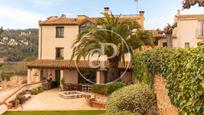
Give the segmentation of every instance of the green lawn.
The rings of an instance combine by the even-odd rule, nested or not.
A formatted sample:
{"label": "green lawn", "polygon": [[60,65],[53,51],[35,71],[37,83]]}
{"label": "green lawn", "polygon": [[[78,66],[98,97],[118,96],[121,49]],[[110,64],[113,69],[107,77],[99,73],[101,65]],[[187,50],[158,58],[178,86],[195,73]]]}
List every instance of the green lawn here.
{"label": "green lawn", "polygon": [[102,110],[87,110],[85,111],[60,111],[46,112],[7,112],[4,114],[2,115],[96,115],[101,114],[106,112]]}

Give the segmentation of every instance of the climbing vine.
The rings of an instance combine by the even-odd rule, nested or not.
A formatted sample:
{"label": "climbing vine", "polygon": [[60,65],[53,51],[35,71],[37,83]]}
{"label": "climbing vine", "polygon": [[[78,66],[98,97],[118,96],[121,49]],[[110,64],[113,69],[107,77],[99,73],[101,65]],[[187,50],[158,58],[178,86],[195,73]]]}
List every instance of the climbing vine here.
{"label": "climbing vine", "polygon": [[152,84],[152,80],[154,76],[159,74],[160,75],[166,79],[167,83],[167,87],[169,91],[169,95],[173,104],[179,108],[180,115],[185,113],[190,114],[204,114],[204,47],[197,47],[199,48],[185,49],[178,49],[162,48],[158,48],[150,50],[135,54],[134,59],[133,66],[134,64],[134,72],[137,79],[138,80],[145,83]]}

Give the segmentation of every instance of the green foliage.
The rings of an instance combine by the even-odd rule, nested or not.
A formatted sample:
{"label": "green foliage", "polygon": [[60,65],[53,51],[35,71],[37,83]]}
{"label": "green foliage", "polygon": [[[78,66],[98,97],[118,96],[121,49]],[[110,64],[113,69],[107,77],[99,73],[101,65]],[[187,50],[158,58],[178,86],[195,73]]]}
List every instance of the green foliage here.
{"label": "green foliage", "polygon": [[105,113],[105,111],[103,110],[77,110],[79,111],[75,110],[72,110],[68,111],[14,111],[16,112],[12,111],[8,111],[5,113],[3,114],[6,115],[99,115],[103,113]]}
{"label": "green foliage", "polygon": [[[104,14],[104,17],[97,19],[97,23],[102,26],[99,27],[95,26],[96,25],[88,27],[82,31],[80,33],[77,38],[74,42],[72,48],[73,48],[72,59],[75,58],[78,60],[93,57],[91,56],[96,55],[99,57],[103,55],[105,55],[108,57],[112,57],[108,59],[109,63],[109,67],[107,72],[108,78],[108,82],[111,82],[115,80],[115,78],[119,77],[118,71],[118,65],[121,60],[125,62],[125,54],[128,52],[132,54],[133,54],[132,50],[134,49],[141,48],[141,46],[146,45],[152,45],[152,35],[149,31],[144,31],[141,27],[136,21],[125,19],[121,19],[120,16],[115,17],[113,14]],[[95,50],[98,49],[102,49],[102,46],[104,50],[104,54],[100,54],[103,53],[99,50]],[[108,44],[107,43],[112,45],[105,45],[103,44]],[[114,57],[111,56],[116,53]],[[115,51],[115,49],[117,49],[117,53]],[[112,47],[115,46],[114,48]]]}
{"label": "green foliage", "polygon": [[91,90],[92,92],[104,95],[109,95],[113,92],[123,87],[124,85],[122,83],[118,82],[112,82],[114,83],[110,83],[102,85],[96,84],[91,86]]}
{"label": "green foliage", "polygon": [[30,89],[32,90],[30,91],[32,95],[37,95],[39,93],[43,92],[43,89],[41,87],[37,87],[37,88]]}
{"label": "green foliage", "polygon": [[2,42],[2,44],[0,44],[0,56],[6,58],[6,61],[11,61],[15,62],[17,61],[21,61],[30,56],[31,57],[35,58],[37,57],[38,47],[38,30],[36,29],[30,29],[20,30],[16,30],[10,29],[12,30],[4,30],[0,37],[0,42]]}
{"label": "green foliage", "polygon": [[121,112],[113,113],[108,112],[100,115],[142,115],[138,113],[133,113],[125,111]]}
{"label": "green foliage", "polygon": [[108,99],[107,106],[107,112],[114,112],[112,113],[126,111],[133,113],[145,114],[156,102],[156,100],[155,96],[153,92],[149,86],[144,84],[137,84],[133,85],[127,86],[116,91],[111,94]]}
{"label": "green foliage", "polygon": [[100,94],[105,95],[106,89],[106,85],[102,85],[97,84],[93,85],[91,87],[91,92],[97,93]]}
{"label": "green foliage", "polygon": [[[134,71],[136,78],[142,82],[146,80],[147,79],[143,79],[143,73],[150,74],[149,81],[152,81],[153,77],[158,74],[162,75],[167,81],[167,87],[169,90],[169,95],[173,104],[179,108],[180,113],[195,114],[204,114],[204,79],[204,47],[197,47],[199,48],[185,49],[174,49],[160,48],[154,49],[137,54],[134,57],[134,61],[133,63],[134,67]],[[145,66],[147,70],[140,69],[142,70],[138,69],[142,67]]]}
{"label": "green foliage", "polygon": [[36,57],[32,56],[28,56],[24,58],[24,61],[28,62],[32,61],[36,59]]}
{"label": "green foliage", "polygon": [[114,83],[110,83],[106,84],[106,95],[110,95],[111,94],[115,91],[123,87],[125,85],[123,83],[119,82],[112,82]]}
{"label": "green foliage", "polygon": [[10,80],[10,76],[11,77],[15,74],[12,72],[2,72],[1,75],[1,79],[4,80],[9,81]]}
{"label": "green foliage", "polygon": [[38,93],[38,88],[34,88],[32,89],[31,90],[31,94],[33,95],[37,95]]}

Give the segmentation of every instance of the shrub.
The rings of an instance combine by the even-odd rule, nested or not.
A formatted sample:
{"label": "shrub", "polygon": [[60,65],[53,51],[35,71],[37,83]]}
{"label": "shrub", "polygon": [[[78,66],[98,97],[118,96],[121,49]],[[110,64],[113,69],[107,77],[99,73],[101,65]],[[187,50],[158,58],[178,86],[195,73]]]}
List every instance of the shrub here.
{"label": "shrub", "polygon": [[[149,76],[150,81],[152,80],[155,75],[159,74],[166,79],[167,83],[167,87],[169,91],[169,95],[172,103],[179,108],[180,115],[181,114],[204,114],[204,95],[203,97],[204,91],[204,65],[203,67],[204,61],[204,47],[197,47],[199,48],[178,49],[158,48],[143,52],[139,53],[134,56],[133,67],[134,65],[134,71],[136,78],[142,82],[143,80],[144,82],[143,76],[141,73],[145,72],[151,76],[150,78]],[[145,65],[147,70],[147,71],[140,70],[140,67]]]}
{"label": "shrub", "polygon": [[92,92],[100,94],[105,95],[106,91],[106,85],[102,85],[96,84],[91,86],[91,90]]}
{"label": "shrub", "polygon": [[106,86],[106,93],[104,94],[109,95],[113,93],[113,92],[123,87],[124,85],[120,82],[114,82],[112,83],[108,83]]}
{"label": "shrub", "polygon": [[148,85],[142,84],[137,84],[133,85],[127,86],[116,91],[112,93],[108,99],[107,106],[107,112],[114,112],[112,113],[126,111],[133,113],[145,114],[149,109],[152,105],[153,106],[156,102],[155,96],[153,92],[149,87]]}
{"label": "shrub", "polygon": [[91,90],[92,92],[104,95],[109,95],[116,90],[124,86],[121,82],[112,82],[114,83],[110,83],[102,85],[100,84],[101,85],[98,84],[92,85]]}
{"label": "shrub", "polygon": [[38,93],[39,93],[43,92],[43,88],[41,87],[36,88],[38,89]]}
{"label": "shrub", "polygon": [[31,89],[31,94],[33,95],[37,95],[39,93],[39,89],[38,88],[35,88]]}

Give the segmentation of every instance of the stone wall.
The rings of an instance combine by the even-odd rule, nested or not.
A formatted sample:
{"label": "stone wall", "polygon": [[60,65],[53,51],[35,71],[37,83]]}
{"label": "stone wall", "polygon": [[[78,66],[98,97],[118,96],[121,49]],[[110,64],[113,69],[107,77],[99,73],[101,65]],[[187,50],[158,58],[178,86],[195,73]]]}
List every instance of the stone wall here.
{"label": "stone wall", "polygon": [[0,84],[0,85],[2,88],[3,89],[11,88],[16,87],[21,85],[26,81],[27,77],[25,76],[12,76],[10,79],[10,81],[2,81]]}
{"label": "stone wall", "polygon": [[156,95],[157,101],[157,106],[159,115],[178,115],[178,112],[176,107],[172,105],[170,99],[168,95],[168,89],[164,86],[166,86],[166,82],[161,76],[157,75],[156,77],[155,75],[154,82],[154,86],[153,84],[154,91]]}

